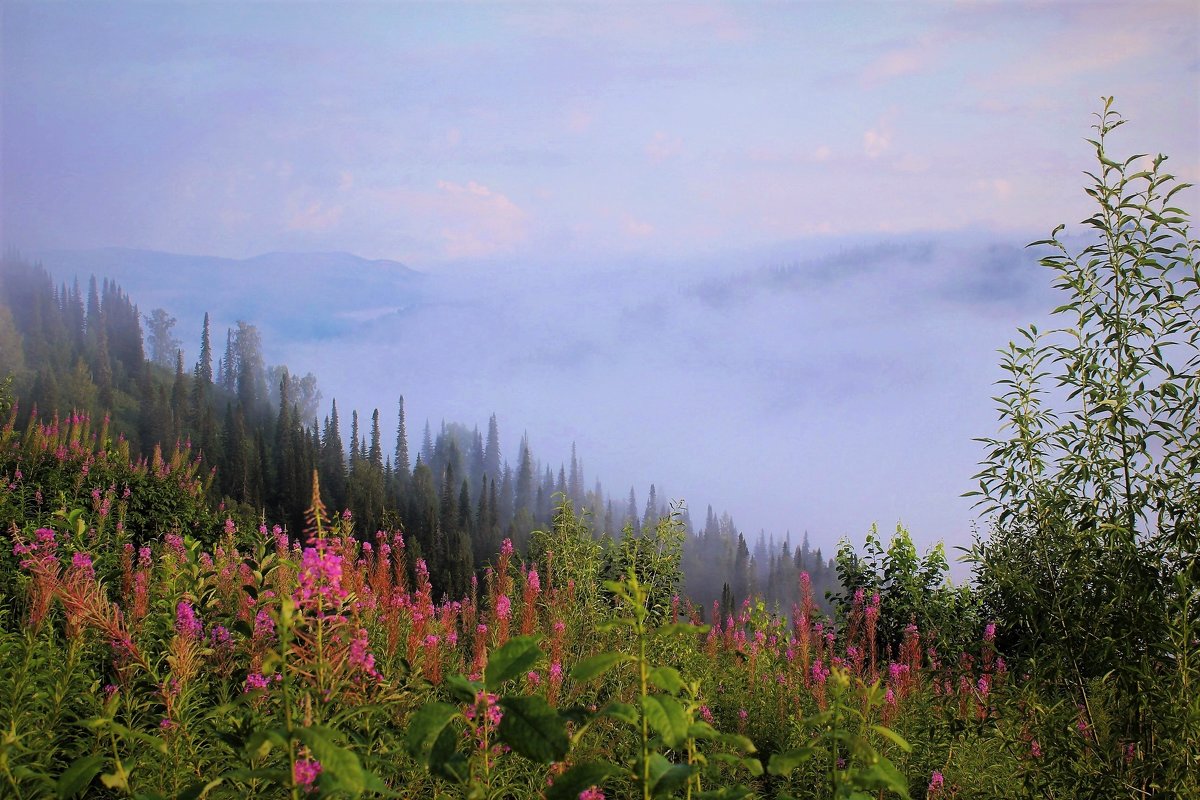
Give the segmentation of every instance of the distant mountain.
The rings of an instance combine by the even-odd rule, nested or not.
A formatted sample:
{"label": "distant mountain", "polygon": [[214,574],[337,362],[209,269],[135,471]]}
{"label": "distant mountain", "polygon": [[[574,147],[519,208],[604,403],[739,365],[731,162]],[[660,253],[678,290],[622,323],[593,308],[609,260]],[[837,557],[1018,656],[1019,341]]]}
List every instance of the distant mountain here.
{"label": "distant mountain", "polygon": [[92,275],[112,278],[141,302],[143,314],[157,307],[166,308],[186,326],[209,310],[215,313],[220,324],[230,324],[239,318],[251,321],[288,340],[323,339],[338,335],[366,320],[408,312],[425,301],[428,277],[399,262],[383,259],[370,260],[345,252],[288,253],[274,252],[243,259],[188,255],[124,248],[106,248],[91,250],[53,250],[29,254],[62,280],[78,279],[84,288]]}

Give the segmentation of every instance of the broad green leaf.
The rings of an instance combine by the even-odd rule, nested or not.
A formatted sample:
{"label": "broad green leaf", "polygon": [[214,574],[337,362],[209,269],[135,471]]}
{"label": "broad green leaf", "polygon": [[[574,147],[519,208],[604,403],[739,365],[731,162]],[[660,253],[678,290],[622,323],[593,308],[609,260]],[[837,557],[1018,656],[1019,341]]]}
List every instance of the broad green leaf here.
{"label": "broad green leaf", "polygon": [[288,746],[288,740],[284,732],[280,729],[256,730],[246,742],[245,751],[250,758],[265,758],[270,752],[274,745],[286,750]]}
{"label": "broad green leaf", "polygon": [[803,747],[791,750],[772,754],[769,760],[767,770],[769,774],[786,777],[795,769],[812,758],[814,751],[809,747]]}
{"label": "broad green leaf", "polygon": [[859,772],[859,777],[868,781],[870,788],[878,788],[890,790],[906,800],[911,800],[908,790],[908,783],[905,777],[888,758],[881,757],[877,762]]}
{"label": "broad green leaf", "polygon": [[871,729],[893,742],[905,752],[912,753],[912,746],[898,733],[884,726],[878,725],[871,725]]}
{"label": "broad green leaf", "polygon": [[462,784],[466,783],[469,776],[469,763],[467,757],[458,750],[459,737],[451,726],[444,727],[430,750],[429,767],[431,773],[456,783]]}
{"label": "broad green leaf", "polygon": [[538,636],[520,636],[510,640],[488,656],[484,682],[489,691],[495,692],[507,681],[527,672],[543,654],[537,645]]}
{"label": "broad green leaf", "polygon": [[587,762],[573,766],[556,778],[545,794],[546,800],[577,800],[580,793],[593,786],[601,786],[608,778],[623,774],[625,770],[606,762]]}
{"label": "broad green leaf", "polygon": [[297,730],[296,735],[312,752],[315,758],[321,762],[322,770],[319,778],[321,786],[347,792],[353,797],[359,797],[365,789],[365,780],[362,767],[357,755],[352,751],[337,744],[334,740],[334,733],[331,729],[317,726]]}
{"label": "broad green leaf", "polygon": [[640,715],[637,707],[630,704],[618,702],[613,702],[601,709],[600,714],[624,722],[629,725],[637,725],[640,719]]}
{"label": "broad green leaf", "polygon": [[469,680],[463,676],[458,674],[452,674],[446,680],[444,684],[457,701],[465,703],[475,703],[478,694],[483,688],[481,684],[477,682]]}
{"label": "broad green leaf", "polygon": [[458,715],[457,707],[444,703],[436,702],[427,704],[418,710],[410,719],[406,736],[406,746],[409,752],[423,764],[429,766],[428,755],[433,745],[442,732]]}
{"label": "broad green leaf", "polygon": [[688,721],[682,707],[674,697],[663,695],[649,695],[641,698],[641,705],[647,721],[668,747],[675,748],[679,747],[687,740]]}
{"label": "broad green leaf", "polygon": [[652,797],[664,797],[684,786],[693,771],[692,766],[687,764],[673,764],[659,753],[653,753],[649,758],[650,786]]}
{"label": "broad green leaf", "polygon": [[101,775],[101,781],[108,789],[120,789],[127,792],[129,790],[128,781],[128,774],[122,769],[118,768],[117,772],[111,773],[105,773]]}
{"label": "broad green leaf", "polygon": [[570,747],[570,743],[564,724],[557,714],[544,699],[538,696],[523,697],[504,697],[499,700],[503,713],[498,731],[499,738],[514,750],[535,762],[548,763],[564,759]]}
{"label": "broad green leaf", "polygon": [[673,695],[677,695],[686,688],[683,679],[678,670],[668,666],[652,668],[648,675],[649,680],[656,687]]}
{"label": "broad green leaf", "polygon": [[90,754],[76,759],[59,777],[56,784],[57,796],[62,800],[74,797],[86,789],[102,768],[107,758],[104,754]]}
{"label": "broad green leaf", "polygon": [[711,626],[707,624],[696,625],[689,623],[675,623],[659,627],[656,632],[662,634],[670,636],[677,635],[702,635],[708,633]]}
{"label": "broad green leaf", "polygon": [[602,675],[617,664],[634,660],[632,656],[618,652],[605,652],[584,659],[577,663],[571,672],[572,679],[581,682],[586,682]]}

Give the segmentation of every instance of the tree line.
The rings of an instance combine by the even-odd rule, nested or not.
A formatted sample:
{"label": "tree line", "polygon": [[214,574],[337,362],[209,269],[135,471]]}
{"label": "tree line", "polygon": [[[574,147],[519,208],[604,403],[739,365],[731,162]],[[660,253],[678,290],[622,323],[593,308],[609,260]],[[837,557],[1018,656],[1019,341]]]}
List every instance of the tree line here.
{"label": "tree line", "polygon": [[160,307],[145,315],[114,280],[90,278],[86,294],[78,281],[56,283],[45,268],[10,252],[0,262],[0,376],[11,376],[22,416],[76,410],[111,417],[111,430],[128,438],[131,454],[149,456],[156,444],[186,443],[215,473],[210,501],[226,511],[302,529],[315,470],[326,507],[349,510],[361,536],[383,529],[402,529],[413,554],[426,560],[437,591],[460,597],[507,537],[523,552],[533,531],[551,527],[558,505],[568,501],[598,539],[616,540],[652,531],[673,512],[684,533],[682,560],[685,593],[709,614],[715,601],[724,615],[753,594],[786,613],[799,596],[799,572],[809,572],[818,598],[838,587],[834,564],[804,539],[797,545],[760,532],[753,547],[727,514],[716,516],[709,505],[704,526],[697,531],[686,509],[671,509],[652,483],[642,505],[634,488],[618,500],[596,479],[589,487],[577,448],[557,467],[536,457],[525,433],[511,462],[501,450],[498,419],[492,414],[485,431],[456,422],[426,423],[412,451],[403,395],[396,399],[398,427],[384,436],[378,408],[368,416],[351,409],[348,441],[343,438],[345,419],[335,399],[323,419],[317,419],[322,397],[315,375],[296,376],[285,365],[267,366],[258,327],[242,320],[226,331],[223,354],[217,355],[209,314],[204,317],[196,362],[186,366],[175,319]]}

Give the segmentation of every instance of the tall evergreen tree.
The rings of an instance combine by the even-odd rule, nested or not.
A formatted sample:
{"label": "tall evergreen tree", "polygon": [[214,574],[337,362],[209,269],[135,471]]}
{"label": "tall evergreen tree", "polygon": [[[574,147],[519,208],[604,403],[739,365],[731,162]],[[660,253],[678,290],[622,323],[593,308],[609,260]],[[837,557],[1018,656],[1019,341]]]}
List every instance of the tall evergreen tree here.
{"label": "tall evergreen tree", "polygon": [[494,412],[490,417],[484,453],[484,472],[491,480],[501,480],[501,459],[498,428],[496,416]]}
{"label": "tall evergreen tree", "polygon": [[514,515],[524,512],[533,514],[535,501],[534,488],[534,467],[526,433],[522,437],[519,449],[519,461],[516,479]]}
{"label": "tall evergreen tree", "polygon": [[396,474],[403,483],[410,475],[410,463],[406,427],[404,398],[401,394],[398,405],[398,418],[397,435],[394,460],[393,464]]}
{"label": "tall evergreen tree", "polygon": [[378,470],[382,470],[383,463],[379,410],[375,408],[372,415],[371,440],[368,458],[370,464]]}

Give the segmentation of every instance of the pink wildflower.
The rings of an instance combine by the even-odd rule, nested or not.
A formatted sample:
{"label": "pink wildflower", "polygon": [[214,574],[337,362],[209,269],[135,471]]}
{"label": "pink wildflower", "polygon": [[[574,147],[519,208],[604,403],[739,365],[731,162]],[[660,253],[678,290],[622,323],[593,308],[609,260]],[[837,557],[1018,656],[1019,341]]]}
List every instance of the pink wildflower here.
{"label": "pink wildflower", "polygon": [[199,639],[202,633],[202,624],[197,616],[193,607],[187,600],[177,603],[177,609],[175,627],[177,633],[185,639],[195,640]]}
{"label": "pink wildflower", "polygon": [[319,761],[314,759],[297,759],[294,764],[293,771],[293,779],[295,784],[306,792],[310,792],[315,790],[315,781],[323,769]]}
{"label": "pink wildflower", "polygon": [[500,595],[496,603],[496,608],[497,616],[501,619],[509,619],[511,615],[511,604],[507,595]]}
{"label": "pink wildflower", "polygon": [[72,566],[81,576],[93,580],[95,576],[92,559],[89,554],[81,552],[76,552],[72,557]]}
{"label": "pink wildflower", "polygon": [[602,790],[594,785],[581,792],[578,796],[578,800],[605,800],[606,796]]}

